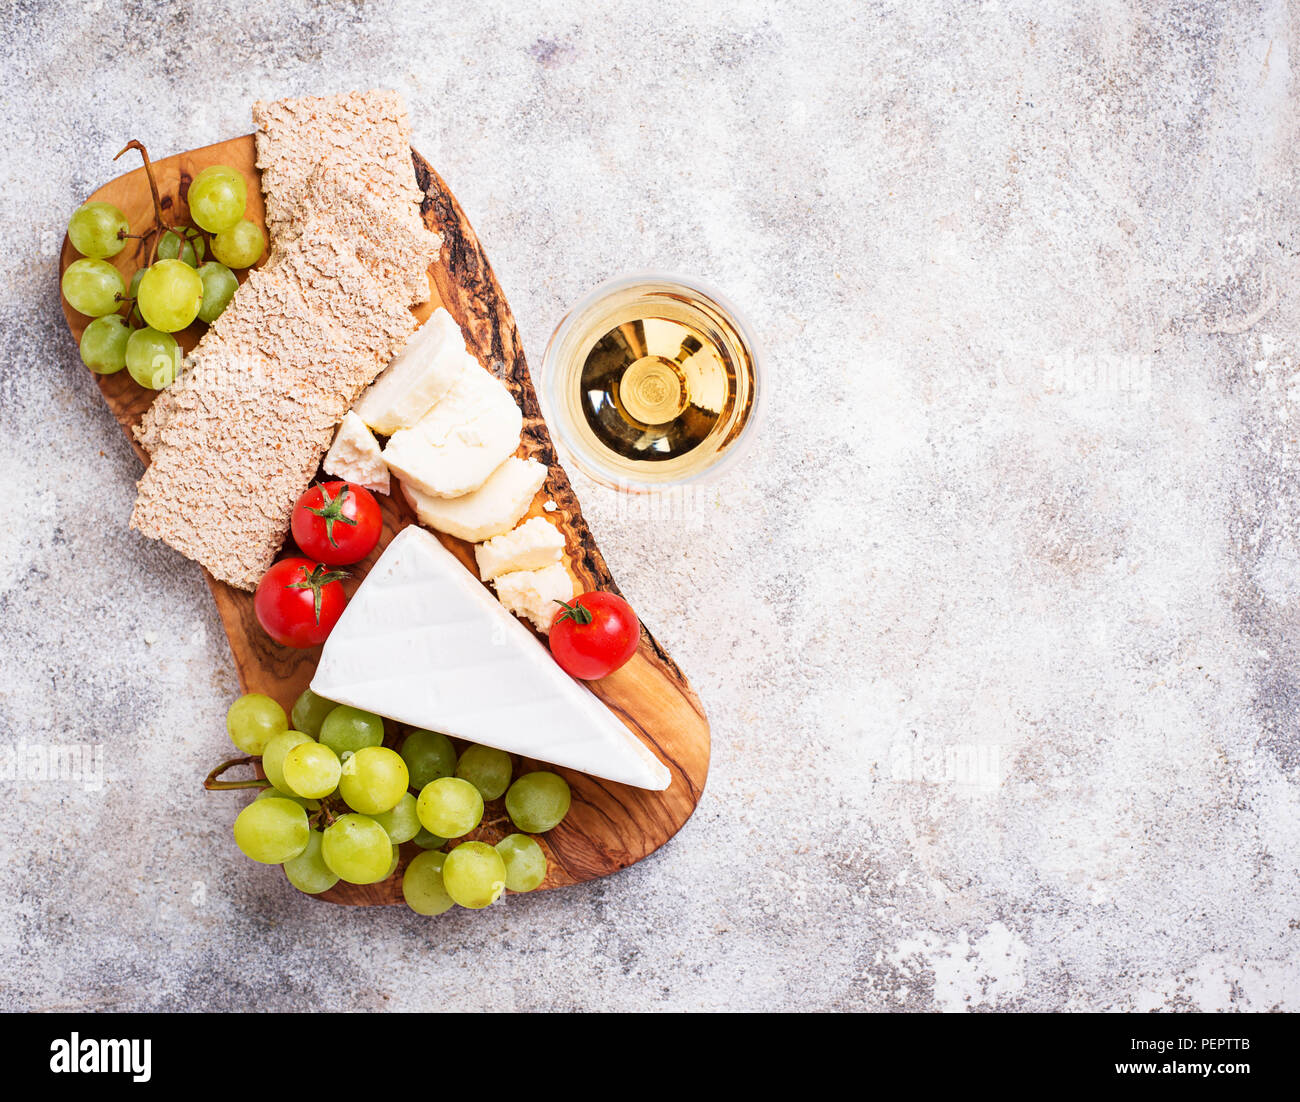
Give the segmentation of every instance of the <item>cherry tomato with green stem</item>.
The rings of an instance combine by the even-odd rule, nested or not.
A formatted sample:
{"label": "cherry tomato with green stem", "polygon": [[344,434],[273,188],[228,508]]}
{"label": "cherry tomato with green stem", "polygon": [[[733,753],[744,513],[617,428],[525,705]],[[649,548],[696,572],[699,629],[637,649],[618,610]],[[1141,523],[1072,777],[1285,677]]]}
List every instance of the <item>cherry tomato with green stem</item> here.
{"label": "cherry tomato with green stem", "polygon": [[311,559],[295,556],[274,563],[259,582],[254,599],[254,610],[263,629],[278,643],[292,648],[307,648],[323,643],[343,613],[347,601],[340,581],[347,576],[346,572],[327,569],[326,565]]}
{"label": "cherry tomato with green stem", "polygon": [[597,591],[581,594],[570,605],[560,601],[549,635],[550,648],[559,665],[574,678],[592,680],[607,676],[625,664],[637,650],[640,636],[640,624],[630,605],[622,597],[609,592]]}
{"label": "cherry tomato with green stem", "polygon": [[303,493],[295,504],[291,520],[291,534],[303,554],[327,565],[336,566],[353,564],[364,558],[374,549],[382,532],[383,520],[381,509],[373,495],[366,488],[344,481],[336,480],[315,484]]}

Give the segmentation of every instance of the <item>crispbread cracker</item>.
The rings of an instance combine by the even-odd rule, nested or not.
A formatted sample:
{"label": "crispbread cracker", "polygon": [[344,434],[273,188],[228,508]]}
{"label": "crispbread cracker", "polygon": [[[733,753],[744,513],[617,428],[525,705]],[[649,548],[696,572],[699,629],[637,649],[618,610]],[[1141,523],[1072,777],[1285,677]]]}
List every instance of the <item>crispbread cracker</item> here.
{"label": "crispbread cracker", "polygon": [[[309,379],[328,400],[328,411],[337,423],[363,389],[381,372],[417,326],[412,315],[356,258],[343,240],[328,232],[308,229],[280,254],[275,263],[252,274],[188,360],[181,378],[158,397],[135,432],[144,449],[152,453],[159,425],[166,422],[177,395],[197,384],[193,372],[217,347],[263,357],[279,376]],[[229,387],[233,401],[239,388]]]}
{"label": "crispbread cracker", "polygon": [[[371,349],[386,364],[405,343],[417,324],[405,301],[395,295],[391,287],[383,284],[358,260],[349,242],[324,228],[308,227],[274,259],[265,271],[266,278],[283,279],[284,294],[289,301],[295,289],[307,307],[324,313],[349,334],[349,350]],[[368,385],[373,375],[361,385]]]}
{"label": "crispbread cracker", "polygon": [[360,261],[383,283],[390,286],[412,305],[427,302],[430,296],[429,268],[438,255],[442,238],[428,230],[420,220],[400,216],[389,204],[381,202],[335,160],[327,160],[315,169],[295,211],[292,225],[284,230],[280,240],[281,249],[309,228],[334,232],[348,239]]}
{"label": "crispbread cracker", "polygon": [[[259,400],[230,404],[224,392],[196,388],[187,392],[163,427],[149,466],[141,480],[130,524],[144,535],[164,541],[205,566],[217,579],[251,591],[273,560],[284,538],[295,499],[310,482],[332,435],[332,425],[320,417],[311,388],[298,386],[259,391]],[[202,464],[194,463],[195,454],[204,456]],[[274,374],[263,364],[265,379]]]}
{"label": "crispbread cracker", "polygon": [[257,166],[262,170],[268,227],[274,237],[291,224],[313,171],[326,158],[347,168],[350,175],[395,211],[418,211],[421,196],[415,180],[410,145],[410,128],[404,104],[396,91],[378,90],[331,96],[255,102],[252,116],[257,127]]}
{"label": "crispbread cracker", "polygon": [[396,93],[376,92],[256,104],[254,111],[272,251],[268,264],[251,274],[188,358],[182,376],[157,397],[134,432],[153,460],[139,484],[132,526],[192,557],[223,583],[253,590],[283,542],[294,503],[310,483],[344,413],[408,340],[417,325],[408,307],[429,297],[427,270],[441,242],[421,224],[405,112]]}

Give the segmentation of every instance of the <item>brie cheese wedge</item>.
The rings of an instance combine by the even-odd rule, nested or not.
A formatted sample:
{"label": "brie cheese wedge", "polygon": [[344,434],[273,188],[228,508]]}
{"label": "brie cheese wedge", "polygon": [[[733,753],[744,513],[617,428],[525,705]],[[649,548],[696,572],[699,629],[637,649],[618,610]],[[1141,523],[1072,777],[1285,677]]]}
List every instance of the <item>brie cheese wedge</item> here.
{"label": "brie cheese wedge", "polygon": [[486,581],[510,572],[540,569],[561,560],[565,544],[564,536],[556,527],[540,517],[534,517],[507,533],[494,537],[474,548],[480,579]]}
{"label": "brie cheese wedge", "polygon": [[493,583],[501,604],[515,615],[527,618],[541,633],[548,633],[555,616],[560,609],[556,601],[570,602],[574,597],[573,582],[563,563],[556,562],[541,569],[515,571],[498,576]]}
{"label": "brie cheese wedge", "polygon": [[663,791],[672,775],[649,748],[586,688],[563,672],[543,645],[493,598],[486,588],[431,534],[409,525],[394,538],[350,601],[326,643],[310,688],[321,696],[405,723],[641,788]]}
{"label": "brie cheese wedge", "polygon": [[354,403],[353,410],[372,430],[388,436],[413,425],[446,395],[468,364],[476,362],[466,349],[460,329],[447,311],[439,307],[412,336],[388,367]]}
{"label": "brie cheese wedge", "polygon": [[421,522],[431,528],[476,543],[510,531],[528,511],[535,495],[545,481],[547,470],[538,460],[511,457],[499,466],[478,490],[456,498],[433,497],[403,480],[402,490]]}
{"label": "brie cheese wedge", "polygon": [[362,419],[350,410],[344,417],[323,462],[325,472],[373,491],[387,494],[390,488],[389,470],[383,460],[378,443]]}
{"label": "brie cheese wedge", "polygon": [[471,358],[447,394],[412,427],[394,433],[383,453],[386,464],[405,482],[428,496],[456,498],[478,489],[518,447],[522,428],[522,414],[509,390],[501,381]]}

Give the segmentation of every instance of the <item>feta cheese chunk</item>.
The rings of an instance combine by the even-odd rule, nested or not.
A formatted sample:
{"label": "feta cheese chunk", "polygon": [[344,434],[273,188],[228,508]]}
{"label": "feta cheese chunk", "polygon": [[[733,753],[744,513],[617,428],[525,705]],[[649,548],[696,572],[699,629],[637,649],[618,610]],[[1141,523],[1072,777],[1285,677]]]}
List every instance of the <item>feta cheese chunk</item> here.
{"label": "feta cheese chunk", "polygon": [[496,578],[493,583],[499,599],[504,607],[516,615],[528,619],[541,633],[548,633],[556,613],[561,610],[555,601],[570,602],[574,596],[573,581],[562,563],[555,563],[542,569],[511,572]]}
{"label": "feta cheese chunk", "polygon": [[390,491],[390,477],[377,441],[360,417],[350,410],[345,416],[323,461],[324,472],[374,491],[386,494]]}
{"label": "feta cheese chunk", "polygon": [[371,429],[385,436],[415,425],[451,388],[464,369],[478,364],[466,349],[460,329],[446,309],[438,308],[412,336],[386,369],[353,405],[353,410]]}
{"label": "feta cheese chunk", "polygon": [[534,635],[499,604],[479,581],[430,533],[409,525],[392,540],[356,591],[325,644],[310,687],[321,696],[407,724],[644,789],[664,790],[672,780],[669,770],[639,738],[585,686],[568,676]]}
{"label": "feta cheese chunk", "polygon": [[498,467],[478,490],[457,498],[433,497],[404,481],[401,489],[422,523],[439,531],[476,543],[510,531],[528,511],[534,497],[546,478],[546,467],[536,460],[511,457]]}
{"label": "feta cheese chunk", "polygon": [[522,414],[508,388],[495,376],[474,362],[462,371],[448,393],[411,428],[398,431],[390,439],[382,455],[390,468],[408,485],[431,497],[457,498],[478,489],[518,447],[522,428]]}
{"label": "feta cheese chunk", "polygon": [[538,569],[559,561],[562,557],[565,543],[563,533],[541,517],[533,517],[512,531],[492,538],[476,547],[475,552],[481,580],[487,581],[509,572]]}

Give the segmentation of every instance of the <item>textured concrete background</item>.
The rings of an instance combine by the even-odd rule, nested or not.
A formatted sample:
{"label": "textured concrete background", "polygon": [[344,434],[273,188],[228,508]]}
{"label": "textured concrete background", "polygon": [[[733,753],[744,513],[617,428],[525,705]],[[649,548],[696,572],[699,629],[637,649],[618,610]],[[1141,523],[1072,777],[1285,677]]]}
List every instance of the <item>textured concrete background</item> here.
{"label": "textured concrete background", "polygon": [[[1300,1009],[1300,621],[1297,121],[1290,54],[1298,29],[1283,0],[1190,3],[766,3],[706,16],[699,4],[523,5],[30,3],[7,0],[0,77],[7,124],[0,387],[6,511],[0,530],[0,733],[7,744],[102,746],[108,781],[101,792],[12,774],[0,781],[0,1004],[7,1008]],[[407,95],[419,146],[459,195],[494,262],[535,365],[563,309],[604,277],[650,267],[709,278],[748,311],[769,351],[770,414],[759,447],[728,480],[687,497],[630,503],[578,482],[594,530],[627,594],[696,684],[714,724],[714,767],[699,813],[657,857],[600,883],[428,921],[400,910],[343,911],[314,903],[236,853],[228,831],[239,800],[201,792],[200,778],[227,750],[221,716],[238,689],[224,640],[197,568],[126,530],[138,466],[66,334],[57,301],[55,255],[69,211],[116,169],[110,157],[132,136],[162,155],[248,131],[252,99],[381,85]]]}

